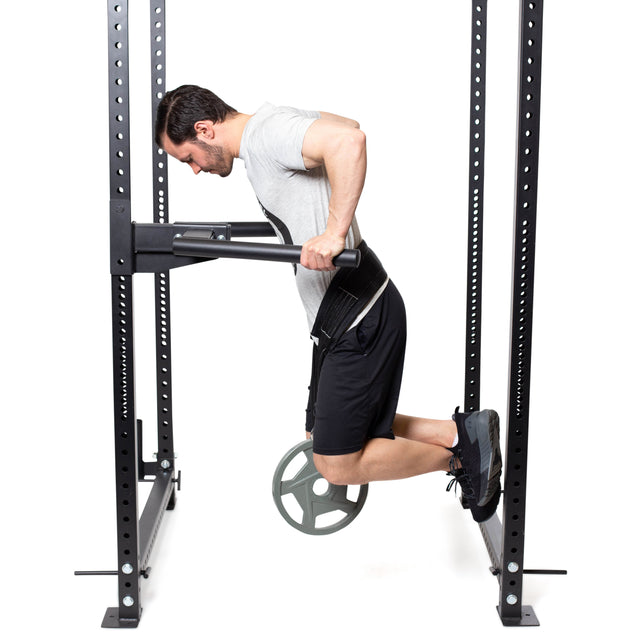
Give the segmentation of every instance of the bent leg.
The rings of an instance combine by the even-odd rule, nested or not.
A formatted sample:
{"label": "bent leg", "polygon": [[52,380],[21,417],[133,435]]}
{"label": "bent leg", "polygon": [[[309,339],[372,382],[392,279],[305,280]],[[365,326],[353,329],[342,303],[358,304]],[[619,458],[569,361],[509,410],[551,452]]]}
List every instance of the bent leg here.
{"label": "bent leg", "polygon": [[396,414],[392,427],[393,432],[396,436],[425,443],[438,445],[444,447],[451,447],[457,434],[457,428],[454,420],[438,420],[408,416],[401,414]]}
{"label": "bent leg", "polygon": [[369,440],[361,450],[355,453],[331,456],[314,454],[314,462],[317,469],[328,482],[338,485],[360,485],[375,481],[403,479],[435,471],[448,471],[452,452],[441,446],[398,437],[394,439],[376,438]]}

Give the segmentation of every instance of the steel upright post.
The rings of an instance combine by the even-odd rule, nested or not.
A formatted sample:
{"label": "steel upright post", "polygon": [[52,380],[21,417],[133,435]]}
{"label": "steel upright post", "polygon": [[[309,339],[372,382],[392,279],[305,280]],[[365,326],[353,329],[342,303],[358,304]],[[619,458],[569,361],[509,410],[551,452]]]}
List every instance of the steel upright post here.
{"label": "steel upright post", "polygon": [[[531,607],[522,605],[527,456],[532,324],[540,110],[543,0],[521,0],[520,19],[519,85],[515,220],[514,234],[511,349],[509,388],[502,523],[497,514],[479,525],[492,563],[492,570],[499,580],[500,596],[498,611],[504,625],[523,626],[537,625],[538,621]],[[471,85],[470,108],[469,206],[467,290],[467,328],[465,386],[465,411],[480,410],[480,356],[482,281],[483,205],[487,11],[487,0],[472,0]]]}
{"label": "steel upright post", "polygon": [[[156,360],[156,373],[158,462],[165,471],[174,467],[175,456],[173,438],[170,303],[170,273],[168,268],[155,274]],[[166,79],[166,13],[165,0],[151,0],[150,5],[151,116],[152,128],[154,127],[157,108],[164,94]],[[169,221],[168,173],[166,154],[155,143],[153,130],[152,131],[152,150],[154,223],[165,224]]]}
{"label": "steel upright post", "polygon": [[520,15],[519,108],[518,123],[515,213],[513,259],[511,348],[509,386],[509,407],[505,467],[503,510],[503,535],[500,574],[500,598],[498,610],[503,623],[510,626],[538,625],[537,619],[531,607],[522,605],[522,594],[525,523],[531,358],[537,202],[540,120],[543,0],[521,0]]}
{"label": "steel upright post", "polygon": [[466,339],[465,397],[464,406],[466,412],[480,410],[481,342],[482,276],[484,185],[485,119],[485,108],[487,25],[488,0],[472,0],[471,47],[469,169],[468,212]]}
{"label": "steel upright post", "polygon": [[111,249],[114,408],[115,463],[117,511],[118,607],[107,609],[103,622],[104,627],[136,627],[141,614],[140,597],[140,541],[138,521],[138,434],[135,412],[134,379],[133,274],[133,245],[131,227],[129,94],[128,0],[111,0],[108,4],[109,46],[110,221]]}

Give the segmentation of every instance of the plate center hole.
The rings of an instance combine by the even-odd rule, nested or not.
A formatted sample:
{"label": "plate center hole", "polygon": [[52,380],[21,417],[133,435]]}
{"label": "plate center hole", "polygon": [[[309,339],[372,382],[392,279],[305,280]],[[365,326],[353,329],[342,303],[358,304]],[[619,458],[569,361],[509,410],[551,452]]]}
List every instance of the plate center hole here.
{"label": "plate center hole", "polygon": [[319,478],[314,482],[313,486],[313,490],[314,494],[319,496],[323,495],[328,492],[329,487],[329,483],[323,478]]}

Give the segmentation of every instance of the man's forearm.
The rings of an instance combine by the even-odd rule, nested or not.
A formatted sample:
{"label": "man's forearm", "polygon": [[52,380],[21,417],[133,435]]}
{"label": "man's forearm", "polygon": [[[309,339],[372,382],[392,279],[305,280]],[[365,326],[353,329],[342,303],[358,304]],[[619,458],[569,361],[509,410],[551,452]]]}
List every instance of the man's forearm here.
{"label": "man's forearm", "polygon": [[325,160],[325,167],[332,191],[329,206],[329,214],[326,232],[345,239],[355,213],[364,185],[366,173],[366,137],[359,129],[352,129],[353,133],[341,137]]}

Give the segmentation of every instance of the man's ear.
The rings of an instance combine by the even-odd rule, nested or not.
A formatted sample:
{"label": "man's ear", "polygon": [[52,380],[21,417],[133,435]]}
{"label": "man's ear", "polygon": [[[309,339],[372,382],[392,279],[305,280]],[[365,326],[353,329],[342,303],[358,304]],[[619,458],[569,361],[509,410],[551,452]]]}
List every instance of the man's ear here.
{"label": "man's ear", "polygon": [[213,123],[211,120],[201,120],[194,123],[194,128],[196,132],[196,137],[209,141],[213,140],[215,137],[215,131]]}

